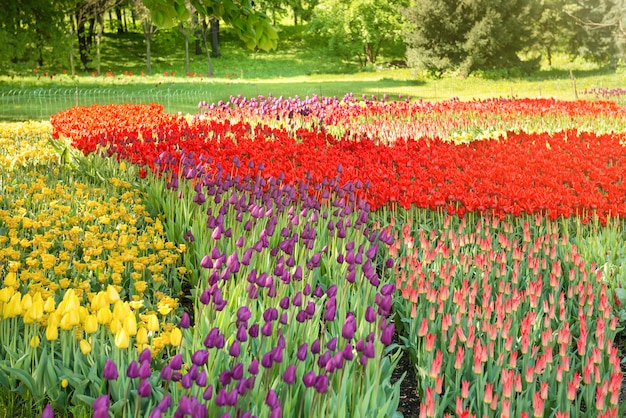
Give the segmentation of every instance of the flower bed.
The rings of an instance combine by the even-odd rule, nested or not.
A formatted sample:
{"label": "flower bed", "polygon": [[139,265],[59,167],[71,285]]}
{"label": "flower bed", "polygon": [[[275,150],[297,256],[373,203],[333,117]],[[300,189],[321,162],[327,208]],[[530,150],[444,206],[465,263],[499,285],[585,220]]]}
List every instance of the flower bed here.
{"label": "flower bed", "polygon": [[[165,114],[159,106],[114,105],[72,109],[52,117],[56,148],[67,158],[39,184],[62,179],[53,203],[32,206],[27,200],[38,194],[25,170],[10,179],[26,197],[2,201],[12,212],[1,222],[10,223],[27,213],[41,212],[62,204],[81,216],[103,246],[129,220],[107,206],[135,202],[122,213],[136,214],[137,258],[115,277],[117,255],[112,249],[91,255],[89,240],[74,257],[90,281],[83,285],[79,270],[67,272],[66,290],[54,296],[60,327],[75,357],[53,350],[54,311],[43,309],[40,323],[31,323],[23,300],[34,297],[37,282],[22,265],[4,263],[5,288],[19,296],[22,312],[0,321],[0,326],[27,329],[29,342],[18,340],[13,351],[27,354],[19,364],[7,350],[0,372],[16,371],[18,378],[0,378],[2,386],[27,393],[43,367],[27,367],[33,362],[52,364],[60,383],[43,391],[55,409],[88,404],[96,413],[147,416],[293,416],[309,410],[312,416],[394,416],[400,383],[389,383],[399,353],[391,338],[396,330],[415,364],[424,416],[460,415],[515,416],[616,416],[625,409],[617,403],[621,381],[619,352],[612,343],[619,328],[620,284],[625,282],[618,266],[594,257],[601,252],[575,247],[609,230],[615,245],[623,238],[622,133],[604,128],[622,126],[622,109],[608,102],[506,101],[426,103],[355,100],[349,96],[342,101],[322,97],[303,100],[233,98],[232,103],[207,106],[204,114],[192,118]],[[89,187],[79,187],[94,203],[61,203],[70,177],[88,178]],[[9,256],[36,258],[17,246],[36,237],[17,225]],[[118,321],[102,323],[94,334],[87,318],[104,305]],[[151,272],[150,267],[167,256],[160,245],[174,251],[166,272]],[[166,315],[144,339],[138,332],[151,315]],[[64,145],[66,138],[84,155],[77,155]],[[72,231],[55,236],[62,247]],[[16,313],[8,298],[2,312]],[[143,240],[142,232],[161,238]],[[403,129],[392,121],[409,121]],[[88,385],[81,373],[97,383]]]}

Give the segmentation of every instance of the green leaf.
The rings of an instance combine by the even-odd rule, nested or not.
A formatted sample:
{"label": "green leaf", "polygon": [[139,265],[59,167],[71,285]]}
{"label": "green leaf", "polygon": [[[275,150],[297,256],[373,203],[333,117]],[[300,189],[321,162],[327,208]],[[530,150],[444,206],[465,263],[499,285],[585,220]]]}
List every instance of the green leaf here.
{"label": "green leaf", "polygon": [[7,374],[11,376],[26,386],[34,398],[43,398],[43,393],[40,393],[37,386],[35,381],[32,376],[23,370],[16,368],[8,367],[4,365],[0,365],[0,368],[4,370]]}

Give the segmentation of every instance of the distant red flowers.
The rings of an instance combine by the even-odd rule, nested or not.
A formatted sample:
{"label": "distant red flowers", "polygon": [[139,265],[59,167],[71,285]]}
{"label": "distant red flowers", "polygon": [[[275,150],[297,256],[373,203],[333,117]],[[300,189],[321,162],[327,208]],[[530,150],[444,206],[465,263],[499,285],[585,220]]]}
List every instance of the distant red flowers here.
{"label": "distant red flowers", "polygon": [[[379,145],[368,139],[356,140],[347,133],[340,139],[319,128],[301,128],[290,131],[260,123],[254,126],[245,122],[191,119],[165,113],[159,105],[96,105],[89,107],[77,107],[52,116],[54,134],[72,138],[74,146],[86,153],[102,148],[136,164],[156,169],[155,162],[159,156],[167,155],[171,165],[177,166],[182,156],[191,153],[197,158],[240,174],[257,174],[260,162],[264,165],[263,176],[278,176],[282,173],[288,183],[308,179],[310,184],[340,175],[346,185],[358,182],[369,185],[362,192],[375,209],[388,204],[442,209],[461,215],[468,211],[492,212],[497,215],[541,212],[551,217],[579,215],[586,219],[593,211],[603,220],[608,216],[626,216],[624,170],[626,159],[623,134],[598,134],[569,130],[552,133],[508,132],[506,138],[476,141],[461,145],[429,138],[405,138],[387,145]],[[362,105],[364,114],[372,114],[372,110]]]}

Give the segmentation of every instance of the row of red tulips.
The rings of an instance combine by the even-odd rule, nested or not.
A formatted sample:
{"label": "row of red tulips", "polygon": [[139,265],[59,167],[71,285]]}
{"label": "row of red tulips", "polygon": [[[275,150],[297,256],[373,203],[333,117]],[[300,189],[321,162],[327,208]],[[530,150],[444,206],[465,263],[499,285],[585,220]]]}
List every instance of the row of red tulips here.
{"label": "row of red tulips", "polygon": [[[462,216],[467,210],[497,214],[543,213],[553,217],[579,215],[585,222],[594,211],[603,222],[609,217],[623,217],[626,213],[624,202],[626,187],[622,174],[626,156],[623,152],[624,134],[597,134],[572,130],[547,133],[509,132],[506,138],[478,141],[461,145],[424,138],[412,138],[383,145],[367,140],[359,141],[336,137],[319,128],[299,128],[293,134],[287,129],[225,120],[189,119],[164,113],[160,106],[130,105],[75,107],[52,118],[55,135],[71,137],[75,147],[87,153],[102,147],[124,159],[156,169],[157,160],[176,169],[184,155],[196,155],[215,166],[219,165],[228,172],[236,169],[239,175],[255,175],[262,169],[264,175],[277,177],[282,174],[289,184],[306,177],[314,183],[335,177],[339,170],[343,183],[365,183],[362,194],[375,209],[388,204],[404,207],[442,208]],[[161,155],[168,155],[168,161],[162,162]]]}

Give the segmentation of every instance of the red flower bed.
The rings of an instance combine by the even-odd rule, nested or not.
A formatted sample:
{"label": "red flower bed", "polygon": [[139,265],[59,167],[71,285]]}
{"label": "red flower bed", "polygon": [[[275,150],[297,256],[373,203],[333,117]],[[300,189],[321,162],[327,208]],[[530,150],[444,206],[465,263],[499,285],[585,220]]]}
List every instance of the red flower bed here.
{"label": "red flower bed", "polygon": [[266,176],[284,175],[286,181],[293,183],[308,177],[312,184],[340,175],[342,182],[348,184],[360,182],[369,186],[361,191],[375,209],[391,203],[406,207],[413,205],[463,214],[467,211],[493,212],[497,215],[542,212],[552,217],[578,215],[586,219],[594,211],[603,222],[607,216],[624,216],[626,189],[622,174],[626,158],[623,134],[598,134],[569,130],[552,133],[509,132],[498,140],[485,140],[459,145],[437,139],[407,138],[383,146],[371,140],[352,140],[347,133],[340,139],[319,128],[299,128],[291,133],[286,129],[226,120],[192,119],[163,113],[162,108],[154,105],[110,105],[74,108],[51,117],[55,136],[61,135],[72,138],[74,146],[86,153],[93,152],[100,147],[134,163],[157,170],[156,162],[166,159],[170,166],[178,167],[183,156],[193,156],[196,163],[207,162],[209,167],[219,164],[228,171],[254,175],[261,169]]}

